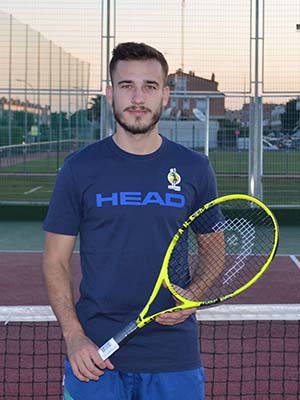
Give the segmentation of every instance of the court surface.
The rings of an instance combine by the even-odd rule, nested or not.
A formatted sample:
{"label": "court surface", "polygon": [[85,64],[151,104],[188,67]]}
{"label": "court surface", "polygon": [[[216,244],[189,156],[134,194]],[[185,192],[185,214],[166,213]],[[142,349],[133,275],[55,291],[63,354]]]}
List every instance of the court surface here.
{"label": "court surface", "polygon": [[[299,323],[295,321],[282,325],[282,321],[269,322],[263,321],[233,321],[224,325],[219,322],[202,321],[200,332],[201,352],[206,371],[206,399],[234,400],[238,398],[245,400],[294,400],[299,397],[299,361],[293,357],[299,353]],[[21,328],[19,323],[10,323],[0,328],[0,338],[7,338],[2,366],[0,354],[0,373],[5,370],[5,378],[1,400],[23,399],[24,391],[32,394],[31,399],[56,399],[61,396],[64,352],[64,348],[60,331],[57,325],[50,327],[43,323],[39,326],[25,323]],[[1,278],[0,305],[5,306],[28,305],[48,305],[48,300],[42,274],[42,251],[44,239],[41,222],[2,222],[0,226],[0,264]],[[226,304],[300,304],[300,298],[300,230],[297,226],[280,227],[280,244],[277,255],[268,270],[256,284],[243,293]],[[80,279],[80,263],[78,249],[72,257],[75,298],[78,298],[78,286]],[[18,332],[22,332],[25,342],[21,342]],[[29,357],[23,354],[18,354],[21,348]],[[250,306],[246,306],[246,313]]]}
{"label": "court surface", "polygon": [[[4,222],[0,224],[0,264],[1,278],[0,305],[46,305],[48,301],[42,275],[42,252],[44,240],[44,235],[41,222]],[[276,258],[261,279],[250,289],[231,301],[235,303],[256,304],[300,303],[300,244],[300,228],[295,226],[281,226],[280,231],[280,243]],[[78,284],[80,277],[79,255],[77,251],[73,257],[72,263],[75,292],[78,296]]]}

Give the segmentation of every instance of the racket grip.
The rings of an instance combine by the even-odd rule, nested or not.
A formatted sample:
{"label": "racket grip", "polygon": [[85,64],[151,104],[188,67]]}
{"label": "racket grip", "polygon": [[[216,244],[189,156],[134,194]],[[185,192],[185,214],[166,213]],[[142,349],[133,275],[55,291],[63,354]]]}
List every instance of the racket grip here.
{"label": "racket grip", "polygon": [[98,352],[103,360],[105,360],[111,356],[113,354],[122,346],[128,342],[137,332],[138,328],[136,321],[132,321],[114,336],[110,339],[103,345],[99,348]]}

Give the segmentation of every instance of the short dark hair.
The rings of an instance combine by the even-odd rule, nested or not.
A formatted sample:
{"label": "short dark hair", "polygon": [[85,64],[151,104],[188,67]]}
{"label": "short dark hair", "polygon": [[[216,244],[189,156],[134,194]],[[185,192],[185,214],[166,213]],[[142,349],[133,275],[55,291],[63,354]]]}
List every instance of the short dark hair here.
{"label": "short dark hair", "polygon": [[164,79],[164,85],[166,85],[167,81],[169,67],[167,62],[164,56],[161,52],[150,46],[144,43],[127,42],[116,45],[118,46],[113,50],[113,55],[109,65],[110,71],[111,80],[112,80],[112,76],[118,62],[122,60],[130,61],[131,60],[147,60],[154,59],[158,61],[161,65],[163,71]]}

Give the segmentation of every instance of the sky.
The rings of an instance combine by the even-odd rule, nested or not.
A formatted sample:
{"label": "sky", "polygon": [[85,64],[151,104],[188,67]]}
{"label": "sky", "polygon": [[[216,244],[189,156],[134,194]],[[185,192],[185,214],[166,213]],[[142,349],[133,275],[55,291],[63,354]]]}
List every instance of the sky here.
{"label": "sky", "polygon": [[[254,23],[250,27],[250,8],[251,0],[185,0],[184,59],[184,68],[187,73],[190,69],[198,75],[209,79],[214,72],[221,91],[241,92],[250,90],[250,33],[254,34]],[[101,32],[101,0],[10,0],[0,0],[0,10],[13,15],[17,20],[30,26],[74,56],[91,64],[91,88],[98,91],[101,86],[101,58],[100,54]],[[116,0],[116,26],[115,39],[116,43],[129,40],[144,41],[160,49],[169,61],[171,73],[180,67],[182,50],[181,43],[181,22],[182,0]],[[264,79],[264,91],[300,91],[300,32],[296,32],[296,24],[300,22],[300,0],[265,0]],[[253,56],[252,58],[252,79],[254,69]],[[254,44],[252,40],[252,57],[254,54]],[[102,29],[107,29],[105,20]],[[260,47],[260,56],[264,48]],[[262,34],[262,24],[259,32]]]}

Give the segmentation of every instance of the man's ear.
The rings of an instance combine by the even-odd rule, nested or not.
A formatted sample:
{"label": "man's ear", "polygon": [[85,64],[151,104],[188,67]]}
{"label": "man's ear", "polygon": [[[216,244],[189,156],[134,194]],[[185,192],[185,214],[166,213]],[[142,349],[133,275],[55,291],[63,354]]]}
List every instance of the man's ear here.
{"label": "man's ear", "polygon": [[163,89],[163,105],[164,107],[168,104],[170,95],[170,90],[169,86],[165,86]]}
{"label": "man's ear", "polygon": [[111,85],[108,85],[106,88],[106,98],[109,104],[112,105],[113,99],[113,89]]}

